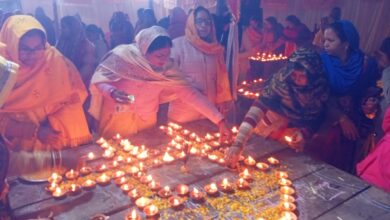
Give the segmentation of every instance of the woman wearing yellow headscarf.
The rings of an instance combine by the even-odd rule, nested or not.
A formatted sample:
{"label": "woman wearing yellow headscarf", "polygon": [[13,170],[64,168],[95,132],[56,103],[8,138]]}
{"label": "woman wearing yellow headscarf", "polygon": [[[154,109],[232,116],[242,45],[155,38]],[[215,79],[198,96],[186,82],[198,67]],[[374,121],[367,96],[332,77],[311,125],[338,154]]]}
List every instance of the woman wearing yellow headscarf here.
{"label": "woman wearing yellow headscarf", "polygon": [[4,103],[0,111],[0,134],[10,150],[11,162],[10,175],[20,175],[37,176],[46,175],[35,173],[53,164],[52,158],[47,159],[45,152],[66,147],[72,147],[89,142],[91,138],[82,107],[87,94],[86,90],[75,67],[54,48],[47,43],[45,31],[38,21],[31,16],[23,15],[16,15],[9,18],[3,26],[0,32],[0,55],[11,61],[18,63],[20,67],[15,85],[8,96],[4,99]]}
{"label": "woman wearing yellow headscarf", "polygon": [[[215,27],[210,12],[205,8],[200,6],[193,11],[188,17],[184,36],[178,38],[173,41],[172,57],[177,64],[180,71],[185,79],[194,87],[208,98],[222,113],[226,113],[229,109],[232,99],[228,75],[224,58],[224,48],[220,45],[216,39]],[[186,104],[179,100],[170,103],[169,112],[169,118],[179,122],[185,122],[195,120],[201,118],[200,114],[194,111]]]}

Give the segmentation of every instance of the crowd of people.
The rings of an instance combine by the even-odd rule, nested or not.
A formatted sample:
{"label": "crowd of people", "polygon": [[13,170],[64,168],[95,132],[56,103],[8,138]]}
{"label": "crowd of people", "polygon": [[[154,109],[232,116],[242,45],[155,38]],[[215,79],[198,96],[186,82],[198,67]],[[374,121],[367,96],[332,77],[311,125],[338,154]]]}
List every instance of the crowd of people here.
{"label": "crowd of people", "polygon": [[[67,16],[62,18],[59,36],[55,35],[53,23],[39,7],[34,16],[20,14],[2,15],[0,34],[1,77],[0,100],[0,193],[5,188],[4,181],[7,171],[9,176],[20,176],[26,179],[45,179],[54,166],[59,166],[67,159],[60,154],[62,149],[91,143],[93,136],[110,138],[118,133],[126,137],[157,125],[159,105],[170,103],[165,117],[177,122],[186,122],[207,118],[217,126],[221,135],[221,141],[233,141],[226,153],[227,166],[235,167],[248,139],[252,133],[284,142],[285,135],[293,138],[287,144],[298,150],[303,150],[315,157],[348,172],[357,174],[369,182],[390,192],[389,134],[390,110],[385,111],[390,102],[390,38],[386,37],[373,58],[359,49],[359,34],[352,22],[341,19],[341,8],[334,8],[329,16],[323,18],[319,29],[313,32],[294,15],[286,16],[285,27],[274,17],[263,18],[257,12],[247,17],[247,25],[241,28],[239,64],[241,79],[246,79],[251,67],[247,58],[258,52],[281,53],[289,57],[284,67],[269,76],[258,99],[254,101],[241,124],[236,138],[232,140],[226,117],[236,102],[232,96],[230,77],[226,65],[226,55],[224,46],[230,15],[213,16],[207,8],[201,6],[187,13],[182,8],[174,8],[169,16],[158,21],[152,9],[138,9],[138,22],[133,25],[125,12],[115,12],[109,22],[109,35],[94,24],[85,25],[79,16]],[[378,135],[377,124],[382,122],[383,117],[383,138],[375,145]]]}

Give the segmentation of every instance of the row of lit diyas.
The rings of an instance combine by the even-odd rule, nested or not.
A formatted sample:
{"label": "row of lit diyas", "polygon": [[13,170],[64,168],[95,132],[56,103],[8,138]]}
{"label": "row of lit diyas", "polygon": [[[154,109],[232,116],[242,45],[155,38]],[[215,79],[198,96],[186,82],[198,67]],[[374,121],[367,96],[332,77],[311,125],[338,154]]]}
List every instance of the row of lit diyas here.
{"label": "row of lit diyas", "polygon": [[274,61],[287,60],[288,58],[289,57],[282,55],[284,54],[275,55],[277,54],[273,54],[261,53],[259,52],[255,55],[257,56],[253,56],[249,57],[250,60],[264,62],[270,62]]}
{"label": "row of lit diyas", "polygon": [[[62,198],[68,194],[73,195],[78,194],[83,189],[89,190],[94,188],[98,184],[103,186],[109,184],[112,180],[131,198],[135,201],[137,206],[144,211],[145,215],[149,216],[153,216],[159,213],[157,206],[147,203],[147,198],[143,197],[137,189],[129,183],[130,178],[127,175],[137,179],[141,183],[146,185],[159,196],[163,198],[169,198],[169,202],[173,208],[181,207],[186,200],[181,197],[172,196],[169,186],[161,187],[159,183],[153,179],[151,175],[146,175],[144,171],[143,161],[149,157],[149,150],[144,146],[138,147],[133,145],[127,140],[121,140],[119,134],[113,139],[118,142],[120,147],[111,144],[103,139],[99,139],[98,142],[105,151],[102,156],[110,161],[109,165],[103,164],[95,169],[88,167],[83,167],[79,171],[71,170],[65,173],[64,178],[55,172],[49,179],[50,184],[47,188],[55,198]],[[203,188],[208,196],[217,196],[220,191],[227,193],[235,192],[233,186],[240,190],[245,190],[250,188],[249,184],[252,180],[251,173],[246,169],[238,175],[240,177],[235,183],[231,183],[228,179],[224,179],[218,184],[213,182],[207,185]],[[200,138],[194,133],[192,133],[187,130],[182,130],[180,125],[171,123],[166,127],[166,131],[171,132],[170,136],[174,137],[171,142],[171,146],[178,150],[184,150],[179,145],[187,140],[194,140],[195,145],[208,146],[202,142],[208,142],[213,141],[219,138],[218,134],[213,135],[207,134],[204,138]],[[288,178],[287,173],[282,172],[278,172],[282,204],[284,212],[285,219],[294,219],[295,201],[293,196],[295,192],[291,186],[292,182]],[[86,176],[94,172],[100,175],[96,178],[87,178],[80,185],[73,183],[66,187],[60,185],[63,179],[71,181],[76,179],[80,176]],[[257,163],[252,157],[248,157],[243,160],[247,166],[254,166],[263,171],[267,171],[270,166],[266,163]],[[195,187],[189,194],[192,201],[201,203],[206,195]],[[168,163],[178,159],[168,154],[173,151],[168,147],[166,152],[163,154],[161,163]],[[124,170],[116,170],[111,175],[104,172],[117,168],[122,164],[130,164],[139,162],[137,166],[132,166],[128,169]],[[188,195],[188,186],[184,185],[178,185],[176,191],[178,196]],[[127,152],[131,157],[125,157],[115,154],[118,149]],[[270,165],[278,165],[279,161],[274,158],[267,158]],[[133,210],[129,215],[129,219],[137,219],[137,211]],[[92,153],[88,153],[87,160],[92,160],[97,157]],[[198,150],[189,152],[202,157]],[[237,133],[237,129],[233,129],[233,133]],[[214,158],[209,156],[209,160],[215,160]],[[183,137],[176,135],[182,133]],[[138,200],[140,197],[145,199]]]}
{"label": "row of lit diyas", "polygon": [[259,97],[261,89],[262,89],[263,79],[259,78],[260,79],[255,79],[249,82],[248,81],[244,81],[238,86],[238,90],[237,90],[239,94],[240,95],[250,99],[255,99]]}

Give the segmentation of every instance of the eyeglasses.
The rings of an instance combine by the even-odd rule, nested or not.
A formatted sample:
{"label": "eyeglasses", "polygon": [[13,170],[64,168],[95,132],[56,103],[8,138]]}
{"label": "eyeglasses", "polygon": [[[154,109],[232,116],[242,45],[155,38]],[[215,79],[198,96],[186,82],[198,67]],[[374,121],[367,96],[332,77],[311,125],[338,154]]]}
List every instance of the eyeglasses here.
{"label": "eyeglasses", "polygon": [[25,53],[30,53],[41,52],[45,50],[46,49],[45,45],[39,45],[34,48],[31,48],[27,46],[23,45],[22,44],[19,48],[19,51]]}
{"label": "eyeglasses", "polygon": [[202,19],[198,18],[200,19],[195,19],[195,23],[196,25],[200,25],[204,24],[207,25],[211,25],[212,23],[213,22],[209,19]]}

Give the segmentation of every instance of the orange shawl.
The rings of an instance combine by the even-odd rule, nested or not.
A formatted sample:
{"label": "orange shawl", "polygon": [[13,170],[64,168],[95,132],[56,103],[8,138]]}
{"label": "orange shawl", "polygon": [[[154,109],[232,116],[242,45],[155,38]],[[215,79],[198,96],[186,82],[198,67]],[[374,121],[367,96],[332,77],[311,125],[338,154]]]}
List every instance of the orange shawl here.
{"label": "orange shawl", "polygon": [[217,42],[216,37],[216,33],[215,28],[213,22],[211,25],[211,36],[212,40],[211,43],[204,41],[198,36],[197,31],[195,25],[195,21],[194,12],[192,12],[187,19],[187,23],[185,31],[185,36],[194,47],[198,49],[202,52],[206,54],[213,55],[217,56],[217,87],[216,102],[221,103],[232,100],[229,81],[228,74],[224,60],[224,48]]}
{"label": "orange shawl", "polygon": [[[0,112],[20,112],[32,110],[57,104],[76,96],[83,102],[87,95],[85,88],[75,67],[66,59],[53,47],[46,43],[46,48],[44,52],[44,56],[32,67],[28,67],[22,64],[19,70],[15,85],[5,102],[3,107]],[[0,55],[14,62],[21,64],[19,57],[19,44],[21,37],[29,31],[34,29],[39,30],[45,33],[44,29],[38,21],[31,16],[25,15],[19,15],[15,16],[11,16],[6,22],[0,32]]]}

